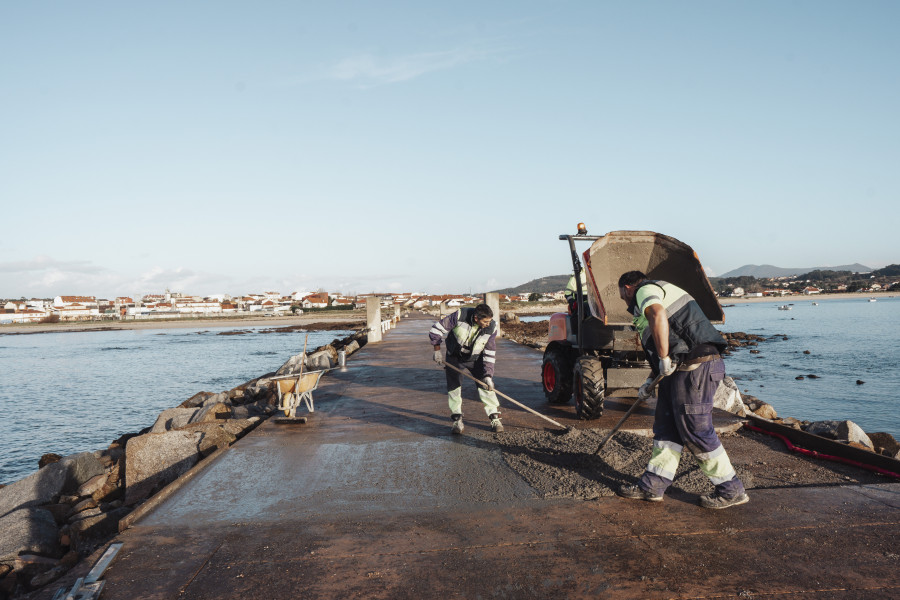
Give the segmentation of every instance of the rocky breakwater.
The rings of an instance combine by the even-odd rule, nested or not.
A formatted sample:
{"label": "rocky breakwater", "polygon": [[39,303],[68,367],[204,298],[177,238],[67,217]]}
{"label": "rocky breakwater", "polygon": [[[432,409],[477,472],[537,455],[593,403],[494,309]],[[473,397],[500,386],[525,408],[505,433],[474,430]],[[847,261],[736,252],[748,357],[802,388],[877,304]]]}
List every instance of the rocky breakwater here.
{"label": "rocky breakwater", "polygon": [[[727,377],[725,382],[736,392],[743,406],[743,414],[736,402],[734,406],[735,410],[729,411],[741,416],[751,413],[757,417],[861,449],[866,450],[895,459],[900,459],[900,444],[890,433],[884,432],[867,433],[852,420],[807,421],[791,417],[780,417],[774,407],[754,396],[745,393],[741,395],[732,379]],[[752,354],[760,354],[758,347],[760,343],[788,341],[788,335],[778,334],[766,337],[742,332],[723,333],[729,346],[723,354],[727,355],[747,347]],[[807,374],[796,379],[810,378],[814,379],[819,378],[814,374]],[[811,351],[805,350],[805,355]]]}
{"label": "rocky breakwater", "polygon": [[14,598],[53,582],[118,533],[121,521],[142,504],[219,449],[229,446],[278,410],[274,377],[299,371],[330,369],[338,365],[338,353],[343,350],[348,357],[366,343],[366,331],[360,331],[348,337],[292,357],[277,370],[223,392],[199,392],[176,407],[161,411],[153,425],[139,432],[125,434],[100,451],[84,452],[64,457],[48,453],[40,458],[38,472],[0,488],[0,600]]}

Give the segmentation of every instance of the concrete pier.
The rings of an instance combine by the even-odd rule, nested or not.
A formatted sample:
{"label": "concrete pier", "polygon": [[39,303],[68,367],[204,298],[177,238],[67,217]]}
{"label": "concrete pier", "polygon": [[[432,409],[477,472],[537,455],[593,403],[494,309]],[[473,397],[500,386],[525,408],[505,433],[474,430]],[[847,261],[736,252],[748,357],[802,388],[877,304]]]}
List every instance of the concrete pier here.
{"label": "concrete pier", "polygon": [[[609,498],[591,501],[543,498],[507,465],[495,444],[467,433],[490,430],[474,394],[464,390],[467,434],[451,436],[443,374],[433,363],[427,334],[434,318],[414,316],[349,358],[346,370],[330,372],[316,391],[316,411],[305,426],[282,426],[269,421],[215,458],[160,505],[117,538],[125,547],[105,575],[104,599],[194,598],[552,598],[665,599],[776,598],[886,599],[900,597],[900,484],[753,490],[751,503],[722,512],[697,507],[694,498],[669,497],[661,504]],[[507,394],[568,426],[579,426],[572,407],[547,407],[539,384],[540,352],[500,339],[495,383]],[[527,412],[504,406],[506,428],[553,428]],[[599,426],[611,427],[627,407],[611,400]],[[648,429],[653,414],[643,409],[629,422],[630,429]],[[735,420],[720,416],[717,424],[726,427]]]}

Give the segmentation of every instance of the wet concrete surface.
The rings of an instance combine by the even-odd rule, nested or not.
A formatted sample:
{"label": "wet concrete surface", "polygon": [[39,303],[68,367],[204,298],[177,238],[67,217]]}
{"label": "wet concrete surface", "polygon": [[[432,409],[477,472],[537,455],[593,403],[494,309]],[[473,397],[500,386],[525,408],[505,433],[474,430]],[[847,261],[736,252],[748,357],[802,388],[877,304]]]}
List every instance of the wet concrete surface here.
{"label": "wet concrete surface", "polygon": [[[507,434],[492,434],[472,384],[463,383],[466,430],[463,436],[451,436],[442,371],[432,363],[427,337],[431,318],[407,318],[380,343],[365,347],[348,362],[348,368],[325,377],[316,392],[315,411],[306,425],[277,425],[270,420],[233,446],[119,538],[126,545],[105,576],[104,598],[755,598],[900,598],[900,559],[896,541],[900,532],[900,483],[751,489],[751,503],[720,512],[700,508],[692,486],[675,484],[663,503],[630,501],[600,493],[591,501],[570,492],[544,489],[515,458],[550,463],[521,440],[538,439],[546,456],[570,453],[558,440],[594,442],[600,435],[593,431],[563,432],[519,408],[502,407]],[[500,391],[566,425],[581,429],[610,428],[624,413],[610,402],[601,422],[577,423],[572,405],[547,406],[539,386],[540,352],[500,340],[495,383]],[[643,467],[644,456],[592,477],[593,462],[586,462],[581,490],[627,480]],[[653,414],[646,410],[629,420],[627,429],[649,429]],[[631,449],[632,434],[625,433],[620,446]],[[723,427],[733,419],[719,415]]]}

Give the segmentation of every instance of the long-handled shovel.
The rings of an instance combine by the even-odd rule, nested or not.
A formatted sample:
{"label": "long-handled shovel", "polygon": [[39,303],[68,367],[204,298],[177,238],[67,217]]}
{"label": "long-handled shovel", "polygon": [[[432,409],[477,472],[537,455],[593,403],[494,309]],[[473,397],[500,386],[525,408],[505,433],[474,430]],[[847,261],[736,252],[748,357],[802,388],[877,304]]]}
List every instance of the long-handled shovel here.
{"label": "long-handled shovel", "polygon": [[[510,397],[494,389],[494,392],[499,396],[511,402],[517,406],[547,421],[560,428],[568,430],[570,429],[522,404]],[[444,362],[444,366],[462,375],[471,379],[485,388],[488,386],[482,381],[464,371]]]}
{"label": "long-handled shovel", "polygon": [[[638,407],[643,404],[643,400],[639,399],[634,402],[634,403],[628,410],[607,436],[600,444],[595,452],[596,455],[621,427],[625,422]],[[655,389],[664,376],[663,374],[659,374],[651,383],[648,391],[650,397]]]}

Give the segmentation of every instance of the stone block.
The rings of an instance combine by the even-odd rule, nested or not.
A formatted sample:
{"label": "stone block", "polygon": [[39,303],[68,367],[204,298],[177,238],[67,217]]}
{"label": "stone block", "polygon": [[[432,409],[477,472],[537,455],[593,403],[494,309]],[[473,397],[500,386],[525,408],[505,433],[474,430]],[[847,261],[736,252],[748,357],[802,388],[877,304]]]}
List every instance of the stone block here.
{"label": "stone block", "polygon": [[755,415],[764,419],[773,420],[777,418],[777,413],[775,409],[769,404],[761,402],[756,410],[753,411]]}
{"label": "stone block", "polygon": [[125,480],[126,484],[125,503],[131,505],[139,502],[172,481],[195,465],[199,459],[198,443],[202,437],[202,432],[182,431],[173,431],[159,434],[148,433],[129,440],[126,447]]}
{"label": "stone block", "polygon": [[127,507],[122,507],[112,511],[85,518],[74,522],[70,525],[71,547],[81,555],[87,555],[102,543],[117,534],[119,521],[132,510]]}
{"label": "stone block", "polygon": [[747,413],[746,407],[743,402],[739,390],[737,386],[731,377],[726,376],[719,385],[714,396],[714,407],[723,410],[741,417],[745,417]]}
{"label": "stone block", "polygon": [[332,368],[336,361],[333,361],[331,354],[327,351],[323,350],[315,353],[308,357],[306,362],[307,370],[311,371],[314,370],[323,370]]}
{"label": "stone block", "polygon": [[852,442],[861,444],[870,450],[874,450],[874,444],[859,426],[848,420],[843,421],[831,420],[825,421],[817,421],[809,424],[806,429],[807,432],[827,438],[845,442]]}
{"label": "stone block", "polygon": [[217,402],[203,406],[189,419],[187,425],[226,419],[231,416],[232,408],[228,405],[221,402]]}
{"label": "stone block", "polygon": [[61,494],[74,492],[84,483],[93,477],[106,472],[103,464],[93,452],[84,452],[64,457],[56,462],[47,465],[38,471],[0,489],[0,517],[21,508],[54,502]]}
{"label": "stone block", "polygon": [[[164,410],[160,413],[150,431],[150,433],[160,433],[171,430],[188,423],[190,419],[198,410],[197,408],[185,408],[177,407]],[[177,419],[178,424],[174,423]]]}
{"label": "stone block", "polygon": [[900,444],[891,434],[884,432],[878,432],[874,433],[868,434],[870,439],[875,447],[876,452],[896,459],[900,459]]}
{"label": "stone block", "polygon": [[59,534],[59,529],[52,514],[48,511],[41,508],[25,508],[11,512],[0,518],[0,562],[10,562],[22,553],[31,553],[54,557],[61,557],[63,552],[58,542]]}

